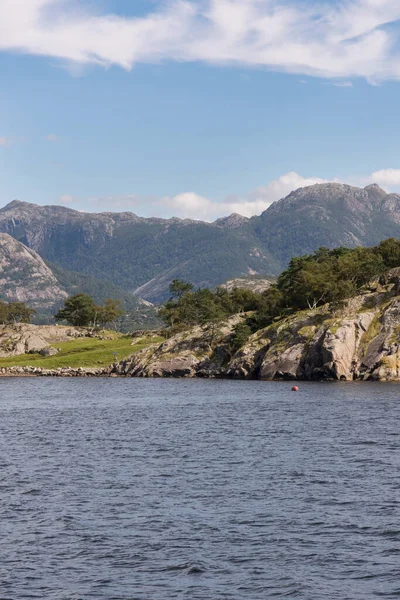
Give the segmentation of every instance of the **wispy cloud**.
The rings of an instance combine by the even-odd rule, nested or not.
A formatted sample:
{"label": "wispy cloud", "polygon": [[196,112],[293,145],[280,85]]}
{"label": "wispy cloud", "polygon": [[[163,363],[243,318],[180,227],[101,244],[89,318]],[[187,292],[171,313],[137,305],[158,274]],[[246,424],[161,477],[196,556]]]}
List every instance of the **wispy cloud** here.
{"label": "wispy cloud", "polygon": [[333,82],[333,84],[331,84],[335,86],[336,87],[347,88],[351,88],[353,87],[353,83],[350,81],[344,81],[342,82]]}
{"label": "wispy cloud", "polygon": [[51,142],[55,142],[59,141],[59,137],[55,134],[53,133],[51,133],[45,136],[46,141]]}
{"label": "wispy cloud", "polygon": [[12,145],[12,139],[8,137],[4,136],[0,136],[0,147],[4,147]]}
{"label": "wispy cloud", "polygon": [[400,18],[400,0],[337,0],[333,2],[310,2],[306,0],[172,0],[166,3],[159,0],[152,12],[139,18],[132,18],[93,11],[94,2],[73,0],[2,0],[0,4],[0,49],[52,57],[78,65],[97,64],[105,66],[116,65],[129,70],[137,63],[157,62],[161,60],[194,61],[216,64],[258,66],[279,71],[336,79],[365,78],[372,83],[389,79],[400,79],[399,28],[397,22]]}

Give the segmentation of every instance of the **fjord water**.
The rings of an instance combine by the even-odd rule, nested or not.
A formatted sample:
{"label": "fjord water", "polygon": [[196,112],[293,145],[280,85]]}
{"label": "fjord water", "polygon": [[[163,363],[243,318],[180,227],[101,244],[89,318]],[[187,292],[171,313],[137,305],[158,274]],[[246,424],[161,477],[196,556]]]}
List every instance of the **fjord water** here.
{"label": "fjord water", "polygon": [[183,380],[89,379],[2,379],[0,405],[0,595],[1,599],[102,600],[144,600],[195,599],[263,600],[270,598],[349,600],[400,597],[400,386],[393,384],[300,384],[300,393],[292,393],[290,383]]}

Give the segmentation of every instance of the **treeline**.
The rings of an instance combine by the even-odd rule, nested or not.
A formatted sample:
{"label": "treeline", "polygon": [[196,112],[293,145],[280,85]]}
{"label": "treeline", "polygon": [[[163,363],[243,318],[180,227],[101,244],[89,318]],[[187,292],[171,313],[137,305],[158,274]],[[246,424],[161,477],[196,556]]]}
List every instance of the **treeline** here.
{"label": "treeline", "polygon": [[170,287],[171,297],[161,310],[160,314],[169,327],[176,329],[188,326],[219,322],[225,318],[240,312],[253,312],[248,316],[245,326],[254,331],[271,324],[274,320],[303,309],[313,309],[330,302],[333,309],[346,299],[356,294],[373,280],[379,278],[389,269],[400,266],[400,241],[390,238],[371,248],[359,247],[352,249],[342,247],[332,250],[322,247],[312,254],[293,258],[288,267],[278,278],[276,283],[261,294],[245,289],[234,289],[230,291],[219,287],[214,291],[207,289],[194,290],[191,284],[174,279]]}

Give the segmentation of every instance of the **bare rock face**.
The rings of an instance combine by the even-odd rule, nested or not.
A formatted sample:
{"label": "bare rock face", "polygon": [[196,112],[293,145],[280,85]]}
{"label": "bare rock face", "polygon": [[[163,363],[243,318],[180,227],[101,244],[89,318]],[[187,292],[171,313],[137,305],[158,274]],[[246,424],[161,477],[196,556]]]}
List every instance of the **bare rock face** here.
{"label": "bare rock face", "polygon": [[67,298],[67,293],[61,289],[57,280],[49,268],[35,251],[28,248],[10,236],[4,233],[0,233],[0,288],[1,294],[6,300],[24,302],[34,308],[40,307],[44,308],[52,306],[56,302]]}
{"label": "bare rock face", "polygon": [[249,221],[249,219],[237,213],[233,213],[227,217],[222,217],[213,222],[215,226],[229,228],[233,229],[241,227],[244,224]]}
{"label": "bare rock face", "polygon": [[297,379],[299,370],[299,364],[304,351],[304,343],[299,343],[286,349],[282,353],[271,358],[266,356],[261,366],[259,377],[262,379]]}
{"label": "bare rock face", "polygon": [[249,278],[236,278],[229,280],[225,283],[219,286],[231,292],[234,288],[248,289],[256,293],[261,293],[269,289],[272,283],[271,279],[263,278],[247,277]]}
{"label": "bare rock face", "polygon": [[358,315],[350,319],[344,319],[338,324],[327,329],[324,334],[310,350],[305,360],[303,375],[306,378],[314,379],[315,374],[319,375],[324,374],[325,377],[340,380],[353,380],[357,371],[358,363],[358,351],[363,336],[368,330],[374,317],[374,313],[370,312],[366,312]]}

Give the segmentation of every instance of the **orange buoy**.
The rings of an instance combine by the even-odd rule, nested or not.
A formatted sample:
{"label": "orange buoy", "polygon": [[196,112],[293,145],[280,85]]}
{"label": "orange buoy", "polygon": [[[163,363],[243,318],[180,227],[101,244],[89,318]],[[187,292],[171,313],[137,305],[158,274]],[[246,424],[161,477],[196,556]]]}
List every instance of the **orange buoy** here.
{"label": "orange buoy", "polygon": [[298,386],[293,386],[292,389],[292,391],[296,392],[300,390],[299,389]]}

